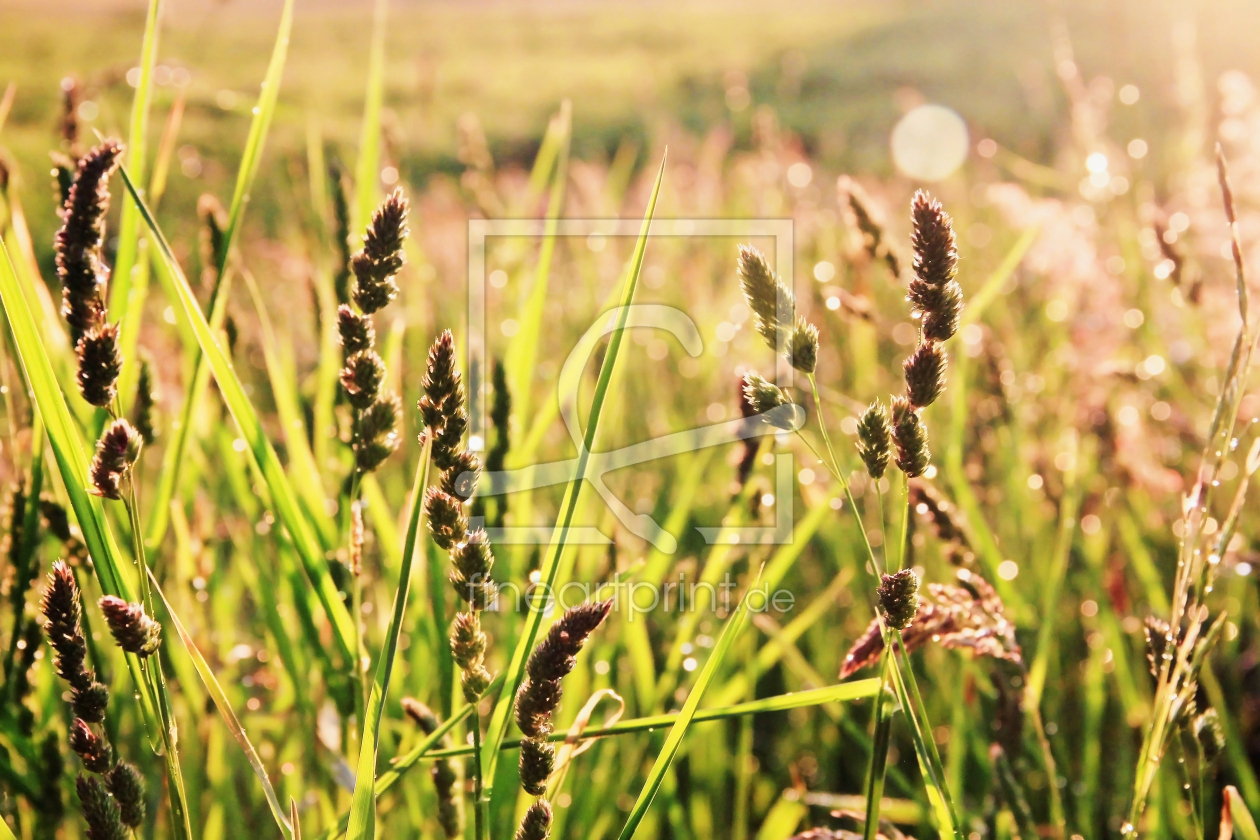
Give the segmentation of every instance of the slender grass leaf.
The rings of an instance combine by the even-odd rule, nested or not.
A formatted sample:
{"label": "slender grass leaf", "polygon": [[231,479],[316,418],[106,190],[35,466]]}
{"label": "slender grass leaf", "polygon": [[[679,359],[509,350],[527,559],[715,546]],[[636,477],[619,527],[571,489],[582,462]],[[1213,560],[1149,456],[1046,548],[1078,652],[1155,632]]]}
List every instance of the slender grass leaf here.
{"label": "slender grass leaf", "polygon": [[1224,800],[1222,810],[1220,836],[1221,840],[1229,840],[1230,835],[1235,835],[1241,840],[1260,840],[1260,833],[1238,790],[1231,785],[1225,788],[1223,795]]}
{"label": "slender grass leaf", "polygon": [[[582,447],[579,452],[572,479],[567,486],[561,506],[561,515],[554,530],[545,560],[540,570],[540,580],[545,582],[538,592],[553,591],[560,558],[567,541],[603,408],[619,352],[638,280],[641,272],[649,233],[667,161],[663,158],[648,204],[632,258],[628,267],[621,304],[597,381]],[[508,728],[513,701],[523,675],[526,659],[534,644],[544,612],[535,605],[529,605],[523,631],[517,639],[509,666],[506,686],[493,711],[483,749],[483,778],[493,784],[499,749]],[[489,799],[491,792],[487,788],[485,796]]]}
{"label": "slender grass leaf", "polygon": [[543,236],[533,284],[525,301],[519,321],[522,327],[513,340],[507,355],[511,369],[510,381],[514,404],[513,411],[520,418],[530,417],[530,398],[536,379],[535,362],[545,320],[543,316],[559,217],[564,203],[571,135],[571,106],[567,99],[562,106],[558,124],[559,145],[554,176],[545,219]]}
{"label": "slender grass leaf", "polygon": [[165,238],[124,168],[122,172],[125,183],[135,199],[174,281],[173,291],[184,314],[191,324],[225,401],[263,474],[279,518],[289,533],[307,575],[332,626],[334,639],[345,660],[352,663],[355,649],[353,622],[333,583],[322,552],[298,503],[297,497],[261,424],[232,367],[205,318]]}
{"label": "slender grass leaf", "polygon": [[[208,321],[212,334],[221,328],[226,314],[227,271],[234,243],[258,168],[269,127],[275,110],[284,69],[292,26],[294,0],[285,0],[277,36],[250,127],[237,174],[222,251],[210,300]],[[169,522],[168,507],[177,487],[198,406],[209,381],[210,370],[203,352],[195,352],[193,373],[186,393],[174,439],[165,452],[162,471],[145,535],[146,545],[152,550],[160,546]],[[148,218],[150,227],[156,225],[150,212]],[[177,269],[178,265],[172,258],[168,263]]]}
{"label": "slender grass leaf", "polygon": [[386,26],[388,14],[388,0],[376,0],[374,9],[364,116],[361,130],[359,156],[356,165],[355,197],[351,213],[350,230],[356,232],[364,230],[377,203],[381,133],[381,114],[383,101]]}
{"label": "slender grass leaf", "polygon": [[[93,568],[104,592],[131,602],[137,601],[104,513],[102,500],[88,492],[87,460],[80,437],[42,344],[38,330],[6,248],[0,241],[0,301],[12,333],[27,386],[42,417],[61,476],[85,542],[94,561]],[[157,750],[155,737],[167,742],[171,731],[161,723],[170,702],[163,681],[149,679],[141,662],[134,654],[125,654],[125,660],[134,684],[151,745]],[[191,834],[177,757],[169,747],[165,752],[168,774],[172,822],[176,836],[187,837]]]}
{"label": "slender grass leaf", "polygon": [[198,673],[224,721],[240,746],[261,784],[273,816],[283,832],[293,835],[292,826],[282,807],[259,756],[235,714],[227,697],[209,665],[167,599],[157,579],[150,570],[150,580]]}
{"label": "slender grass leaf", "polygon": [[757,588],[761,575],[759,570],[756,580],[750,585],[733,616],[728,620],[713,650],[682,707],[649,773],[644,786],[620,834],[620,840],[630,840],[635,834],[653,800],[692,721],[704,694],[743,626],[747,616],[749,595]]}
{"label": "slender grass leaf", "polygon": [[405,613],[411,580],[411,573],[420,531],[424,495],[428,482],[433,434],[427,434],[412,491],[412,500],[398,583],[384,649],[378,658],[376,671],[366,710],[347,837],[351,840],[362,840],[375,837],[375,769],[380,738],[380,725],[383,706],[388,690]]}

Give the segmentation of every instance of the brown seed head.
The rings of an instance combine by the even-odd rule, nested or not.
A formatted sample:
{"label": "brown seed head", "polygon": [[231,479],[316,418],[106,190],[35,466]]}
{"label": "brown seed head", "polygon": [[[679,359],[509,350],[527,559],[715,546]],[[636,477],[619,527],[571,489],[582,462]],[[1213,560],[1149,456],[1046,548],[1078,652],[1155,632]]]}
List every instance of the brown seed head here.
{"label": "brown seed head", "polygon": [[387,392],[361,413],[359,417],[358,438],[354,445],[357,467],[361,472],[366,473],[374,471],[398,448],[399,442],[397,427],[402,411],[401,400],[391,392]]}
{"label": "brown seed head", "polygon": [[912,570],[904,569],[889,575],[883,575],[877,591],[881,610],[889,627],[899,630],[904,629],[910,625],[918,611],[919,600],[917,595],[919,584],[918,578]]}
{"label": "brown seed head", "polygon": [[540,799],[531,805],[524,816],[518,829],[513,840],[548,840],[553,816],[551,807],[545,799]]}
{"label": "brown seed head", "polygon": [[354,301],[362,312],[369,315],[389,304],[399,292],[394,278],[404,263],[403,241],[408,233],[407,224],[408,204],[400,189],[396,189],[374,213],[364,239],[364,249],[351,258],[350,267],[355,276]]}
{"label": "brown seed head", "polygon": [[912,245],[914,253],[914,271],[917,278],[933,286],[941,286],[955,279],[957,264],[956,242],[951,219],[940,203],[921,189],[916,194],[912,202]]}
{"label": "brown seed head", "polygon": [[463,504],[457,499],[434,487],[426,489],[425,500],[425,511],[428,527],[434,541],[438,546],[448,551],[464,539],[467,532],[468,522]]}
{"label": "brown seed head", "polygon": [[518,767],[522,787],[529,795],[540,796],[545,793],[548,779],[554,769],[555,749],[552,744],[544,740],[527,739],[522,741]]}
{"label": "brown seed head", "polygon": [[121,369],[122,362],[118,342],[118,327],[114,324],[103,323],[89,327],[79,338],[75,348],[78,359],[77,381],[84,399],[96,407],[108,407],[116,395],[116,385]]}
{"label": "brown seed head", "polygon": [[114,500],[121,500],[121,479],[138,457],[142,442],[140,435],[125,418],[119,418],[104,432],[98,442],[89,474],[92,485],[88,490],[95,495]]}
{"label": "brown seed head", "polygon": [[69,737],[69,744],[72,750],[80,756],[85,767],[94,773],[103,774],[111,769],[113,762],[112,749],[107,741],[95,733],[85,721],[76,718],[71,727]]}
{"label": "brown seed head", "polygon": [[373,349],[375,344],[375,333],[373,325],[369,318],[358,314],[347,304],[341,304],[338,309],[338,330],[343,350],[343,360],[356,353]]}
{"label": "brown seed head", "polygon": [[923,474],[930,463],[930,454],[926,428],[918,414],[907,398],[899,396],[892,399],[893,438],[897,451],[896,463],[908,477],[916,477]]}
{"label": "brown seed head", "polygon": [[101,597],[98,603],[117,645],[127,652],[145,658],[156,652],[160,644],[161,624],[145,614],[143,606],[137,603],[130,603],[118,597],[109,595]]}
{"label": "brown seed head", "polygon": [[946,355],[938,343],[929,341],[920,344],[913,354],[906,359],[903,366],[909,402],[916,408],[922,408],[932,404],[943,391],[946,383]]}
{"label": "brown seed head", "polygon": [[104,307],[101,291],[107,282],[109,273],[102,261],[101,248],[104,237],[104,218],[109,206],[108,179],[118,165],[123,148],[117,141],[107,140],[91,150],[78,161],[75,179],[62,210],[63,225],[56,236],[54,245],[58,275],[63,291],[63,311],[70,326],[71,340],[76,343],[89,328],[103,326]]}
{"label": "brown seed head", "polygon": [[346,359],[345,364],[340,373],[340,381],[352,406],[359,411],[364,411],[379,398],[385,375],[385,367],[383,361],[378,354],[371,350],[365,350],[353,354]]}

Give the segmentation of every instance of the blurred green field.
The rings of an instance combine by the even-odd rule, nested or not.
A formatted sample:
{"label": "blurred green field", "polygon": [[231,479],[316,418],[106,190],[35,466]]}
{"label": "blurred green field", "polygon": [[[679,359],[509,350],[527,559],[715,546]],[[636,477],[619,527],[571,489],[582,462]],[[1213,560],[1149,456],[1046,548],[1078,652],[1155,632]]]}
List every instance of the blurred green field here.
{"label": "blurred green field", "polygon": [[[1222,619],[1196,690],[1198,712],[1217,709],[1226,735],[1213,762],[1198,753],[1192,727],[1176,730],[1135,831],[1143,837],[1221,838],[1222,790],[1260,814],[1260,616],[1254,503],[1245,497],[1260,398],[1246,372],[1228,374],[1240,321],[1212,145],[1219,139],[1232,174],[1241,253],[1252,274],[1260,253],[1260,4],[1246,2],[389,3],[378,126],[365,109],[372,41],[372,2],[298,2],[284,78],[232,257],[225,257],[224,361],[203,399],[186,404],[200,346],[153,235],[140,222],[138,289],[118,316],[153,364],[159,433],[135,468],[150,565],[245,729],[286,812],[292,798],[303,837],[333,836],[351,807],[366,694],[390,633],[420,447],[424,355],[450,328],[463,366],[468,346],[469,220],[521,218],[625,219],[636,232],[668,148],[635,303],[670,305],[694,321],[703,352],[693,355],[659,330],[631,329],[608,387],[601,342],[581,372],[576,408],[584,429],[602,403],[599,452],[740,417],[739,377],[783,372],[755,330],[736,276],[737,245],[763,236],[688,236],[690,220],[791,220],[790,265],[800,313],[820,329],[817,394],[799,373],[787,393],[808,412],[801,434],[727,444],[609,472],[607,489],[634,514],[651,516],[678,540],[675,553],[637,537],[586,484],[574,523],[609,539],[556,551],[557,582],[764,579],[793,594],[793,609],[754,615],[741,629],[732,610],[628,611],[624,598],[565,679],[557,732],[566,732],[590,695],[610,688],[625,701],[624,721],[701,707],[635,837],[765,840],[862,830],[874,718],[874,666],[838,680],[851,646],[871,623],[876,581],[869,556],[931,583],[993,585],[1009,621],[969,628],[1005,645],[1006,660],[972,648],[976,638],[935,634],[903,669],[923,697],[893,717],[881,837],[1125,837],[1145,737],[1160,717],[1143,627],[1192,596],[1175,590],[1180,546],[1218,541],[1214,585],[1192,589]],[[127,139],[145,3],[11,1],[0,8],[0,88],[12,82],[12,107],[0,128],[0,231],[13,262],[1,363],[0,476],[28,487],[37,462],[49,501],[77,499],[24,394],[34,345],[22,344],[13,289],[34,309],[35,332],[87,453],[107,418],[79,398],[52,240],[60,225],[49,154],[63,143],[61,79],[79,79],[80,153],[96,134]],[[135,685],[94,604],[103,590],[92,565],[30,512],[33,541],[6,516],[0,646],[7,652],[0,714],[0,815],[21,840],[85,835],[73,781],[80,761],[63,745],[73,718],[47,647],[22,629],[40,623],[39,600],[53,559],[70,554],[84,591],[92,658],[112,692],[105,728],[119,757],[139,765],[150,815],[134,836],[180,837],[167,799],[168,762],[150,749]],[[282,3],[207,0],[165,2],[147,133],[150,174],[155,160],[170,165],[155,216],[189,282],[189,299],[209,315],[215,256],[204,193],[230,205]],[[482,430],[488,447],[507,429],[509,470],[575,457],[556,393],[561,367],[578,338],[617,300],[636,242],[632,236],[491,236],[486,251],[486,358],[504,362],[512,404],[508,425]],[[855,453],[858,416],[903,388],[902,362],[920,341],[904,286],[911,275],[910,200],[918,186],[939,197],[954,220],[966,303],[946,388],[924,413],[934,463],[907,504],[902,473],[870,481]],[[387,383],[402,398],[401,447],[370,480],[353,477],[354,415],[338,386],[335,278],[345,268],[337,203],[349,201],[353,251],[361,242],[364,208],[397,185],[412,203],[400,297],[375,320]],[[420,530],[415,569],[381,725],[377,837],[443,837],[424,734],[401,710],[404,695],[462,714],[445,635],[456,607],[445,555]],[[259,781],[163,609],[163,649],[193,837],[294,836],[275,824]],[[554,780],[552,837],[617,838],[666,743],[666,723],[601,739]],[[903,113],[939,102],[960,114],[970,131],[966,160],[928,185],[897,171],[889,136]],[[565,484],[486,501],[487,515],[507,526],[536,527],[542,544],[494,544],[496,580],[522,587],[549,566]],[[456,756],[464,836],[478,840],[511,837],[529,802],[505,751],[479,838],[472,799],[473,761]],[[339,651],[316,571],[354,609],[366,678]],[[507,674],[527,614],[504,607],[485,616],[492,673]],[[771,525],[789,502],[795,538],[785,545],[732,541],[733,528]],[[1183,497],[1220,448],[1214,493],[1194,531]],[[105,523],[123,551],[137,542],[122,503],[104,502],[90,520]],[[362,579],[351,574],[351,504],[362,493],[367,509]],[[127,252],[115,175],[104,254],[112,266]],[[477,411],[500,394],[487,369],[465,370]],[[782,706],[788,693],[850,686],[850,698]],[[370,181],[356,184],[363,134],[379,126]],[[933,743],[954,815],[929,794]],[[1218,403],[1237,395],[1239,424],[1214,434]],[[851,483],[865,535],[824,459]],[[476,709],[487,738],[497,688]],[[123,382],[134,387],[136,358],[125,358]],[[1237,534],[1230,537],[1232,500],[1240,487]],[[788,497],[774,463],[791,464]]]}

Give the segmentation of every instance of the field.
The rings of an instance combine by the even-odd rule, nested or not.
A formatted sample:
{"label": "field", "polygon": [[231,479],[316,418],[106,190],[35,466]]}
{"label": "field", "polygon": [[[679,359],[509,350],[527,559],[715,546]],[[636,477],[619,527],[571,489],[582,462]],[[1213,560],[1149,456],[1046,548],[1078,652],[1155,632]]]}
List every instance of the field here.
{"label": "field", "polygon": [[630,838],[1255,838],[1260,802],[1260,557],[1249,480],[1260,465],[1254,276],[1260,249],[1260,7],[1248,2],[876,3],[468,3],[145,0],[15,1],[0,9],[0,412],[0,596],[0,838]]}

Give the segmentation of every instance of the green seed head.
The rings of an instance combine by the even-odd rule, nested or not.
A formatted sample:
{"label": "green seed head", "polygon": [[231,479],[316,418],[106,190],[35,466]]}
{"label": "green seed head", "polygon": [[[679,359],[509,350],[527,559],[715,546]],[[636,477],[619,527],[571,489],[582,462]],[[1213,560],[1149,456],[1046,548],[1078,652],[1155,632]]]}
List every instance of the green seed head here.
{"label": "green seed head", "polygon": [[877,401],[872,403],[864,413],[859,421],[857,434],[858,440],[857,448],[870,476],[877,479],[884,475],[891,457],[892,443],[892,432],[890,416],[887,409]]}
{"label": "green seed head", "polygon": [[899,630],[904,629],[910,625],[918,611],[919,601],[917,594],[919,582],[913,571],[906,569],[890,575],[884,574],[877,590],[881,610],[889,627]]}

